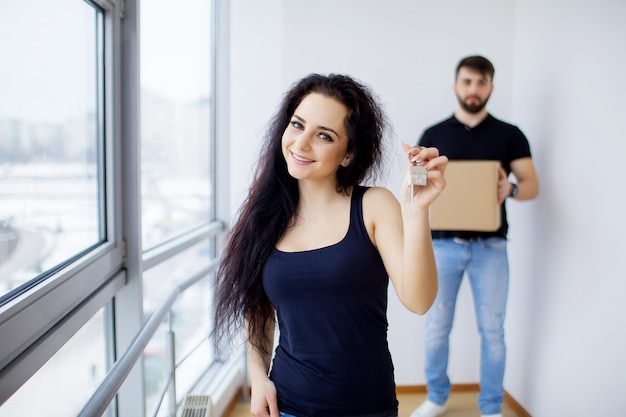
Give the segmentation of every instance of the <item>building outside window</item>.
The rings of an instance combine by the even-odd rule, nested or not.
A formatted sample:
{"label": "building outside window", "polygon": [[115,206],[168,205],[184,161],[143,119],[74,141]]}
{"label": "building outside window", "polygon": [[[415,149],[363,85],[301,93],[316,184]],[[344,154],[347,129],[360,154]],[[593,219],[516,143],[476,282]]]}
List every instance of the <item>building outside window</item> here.
{"label": "building outside window", "polygon": [[102,120],[103,24],[102,11],[85,1],[65,0],[51,2],[39,0],[35,6],[30,2],[8,1],[0,4],[0,54],[3,58],[0,71],[0,298],[6,299],[45,277],[47,273],[105,239],[101,196],[102,166],[100,162],[103,128]]}
{"label": "building outside window", "polygon": [[[47,353],[47,359],[15,388],[15,393],[0,400],[0,417],[29,415],[67,416],[77,415],[121,353],[115,349],[117,328],[126,318],[115,316],[122,303],[136,303],[146,321],[173,288],[207,266],[216,254],[212,234],[175,248],[178,242],[215,221],[214,134],[214,6],[212,0],[143,1],[124,23],[138,28],[137,56],[120,53],[121,3],[107,0],[0,1],[0,237],[0,376],[25,354],[17,340],[11,348],[4,342],[16,333],[10,329],[37,326],[28,310],[45,316],[48,303],[67,316],[46,316],[45,328],[20,331],[20,337]],[[211,340],[212,274],[208,274],[182,293],[143,355],[145,416],[166,415],[169,404],[163,390],[167,383],[164,346],[165,332],[174,331],[179,401],[202,371],[215,360]],[[92,288],[106,287],[114,279],[118,289],[134,279],[141,280],[139,299],[118,298],[113,289],[72,331],[51,333],[95,293]],[[137,137],[119,135],[121,118],[127,104],[114,97],[125,77],[139,80],[135,101],[139,106]],[[116,159],[129,143],[140,144],[139,178],[115,178],[123,161]],[[134,256],[140,260],[168,245],[174,247],[172,255],[141,268],[138,278],[126,275],[124,263]],[[136,216],[119,210],[126,179],[142,185]],[[136,220],[140,227],[142,254],[125,251],[126,226]],[[50,292],[42,307],[34,294],[57,285],[64,290]],[[112,59],[134,59],[139,63],[136,74],[124,73],[133,67]],[[62,335],[66,339],[47,347],[44,335]],[[86,272],[81,263],[94,268]]]}

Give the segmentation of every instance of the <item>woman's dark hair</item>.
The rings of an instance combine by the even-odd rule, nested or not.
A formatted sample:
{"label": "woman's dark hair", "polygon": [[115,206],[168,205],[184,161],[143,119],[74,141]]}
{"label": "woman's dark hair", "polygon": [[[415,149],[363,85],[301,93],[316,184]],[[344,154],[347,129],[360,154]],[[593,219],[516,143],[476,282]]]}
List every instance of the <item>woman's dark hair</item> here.
{"label": "woman's dark hair", "polygon": [[262,273],[268,256],[286,230],[294,220],[299,199],[298,183],[288,172],[281,148],[282,136],[299,104],[309,93],[318,93],[343,103],[348,111],[345,123],[348,140],[347,151],[352,154],[351,161],[347,167],[338,167],[336,187],[337,191],[349,194],[351,188],[365,180],[374,180],[378,175],[382,161],[383,139],[387,124],[384,112],[368,88],[346,75],[328,75],[312,74],[295,83],[285,95],[277,112],[270,123],[252,184],[247,197],[239,211],[237,219],[227,237],[217,275],[215,329],[218,342],[225,336],[229,336],[246,321],[248,328],[249,342],[259,350],[268,353],[271,346],[264,345],[267,339],[266,324],[274,318],[274,309],[265,292],[262,283]]}

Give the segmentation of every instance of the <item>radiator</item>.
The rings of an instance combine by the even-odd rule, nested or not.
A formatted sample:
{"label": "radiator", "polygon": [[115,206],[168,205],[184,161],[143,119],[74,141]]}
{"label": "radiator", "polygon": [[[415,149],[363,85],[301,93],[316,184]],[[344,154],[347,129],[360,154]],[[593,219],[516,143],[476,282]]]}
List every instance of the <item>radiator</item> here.
{"label": "radiator", "polygon": [[185,399],[183,406],[181,417],[211,417],[211,405],[212,407],[211,399],[209,395],[187,395]]}

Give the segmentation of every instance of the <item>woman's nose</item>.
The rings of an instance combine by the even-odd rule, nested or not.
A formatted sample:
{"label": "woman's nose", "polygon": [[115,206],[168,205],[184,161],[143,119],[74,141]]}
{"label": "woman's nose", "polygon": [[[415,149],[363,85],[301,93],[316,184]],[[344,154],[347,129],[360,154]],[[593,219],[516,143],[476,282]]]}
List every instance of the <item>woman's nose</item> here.
{"label": "woman's nose", "polygon": [[311,135],[310,133],[306,131],[301,131],[295,139],[295,143],[298,148],[303,149],[307,149],[310,145]]}

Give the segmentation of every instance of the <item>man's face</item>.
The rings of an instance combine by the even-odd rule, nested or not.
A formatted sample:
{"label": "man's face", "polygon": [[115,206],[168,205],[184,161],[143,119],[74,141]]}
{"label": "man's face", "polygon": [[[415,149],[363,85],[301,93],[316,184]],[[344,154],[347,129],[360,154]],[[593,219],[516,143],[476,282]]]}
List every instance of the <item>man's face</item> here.
{"label": "man's face", "polygon": [[454,90],[461,108],[470,113],[478,113],[484,109],[492,92],[493,88],[491,77],[469,68],[461,67],[454,85]]}

